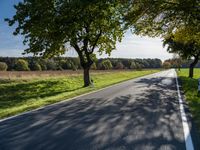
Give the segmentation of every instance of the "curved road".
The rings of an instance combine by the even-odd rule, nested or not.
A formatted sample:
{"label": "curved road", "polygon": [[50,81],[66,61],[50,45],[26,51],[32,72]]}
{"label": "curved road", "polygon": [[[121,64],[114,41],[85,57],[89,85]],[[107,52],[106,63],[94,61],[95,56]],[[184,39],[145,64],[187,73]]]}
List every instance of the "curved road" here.
{"label": "curved road", "polygon": [[68,101],[50,106],[5,120],[0,122],[0,150],[99,150],[100,149],[119,150],[186,150],[182,123],[176,85],[176,75],[174,70],[169,70],[158,73],[127,81],[102,90],[100,91],[76,98],[76,100]]}

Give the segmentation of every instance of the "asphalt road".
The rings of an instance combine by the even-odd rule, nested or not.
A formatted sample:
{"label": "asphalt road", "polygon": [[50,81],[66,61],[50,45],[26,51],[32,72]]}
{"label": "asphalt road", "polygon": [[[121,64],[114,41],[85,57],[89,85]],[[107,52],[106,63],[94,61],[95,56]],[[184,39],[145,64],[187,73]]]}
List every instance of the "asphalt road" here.
{"label": "asphalt road", "polygon": [[61,103],[22,115],[0,122],[0,150],[102,150],[106,149],[113,150],[182,150],[186,149],[179,107],[176,85],[175,74],[174,70],[169,70],[155,74],[127,81],[122,83],[97,92],[77,98],[71,101]]}

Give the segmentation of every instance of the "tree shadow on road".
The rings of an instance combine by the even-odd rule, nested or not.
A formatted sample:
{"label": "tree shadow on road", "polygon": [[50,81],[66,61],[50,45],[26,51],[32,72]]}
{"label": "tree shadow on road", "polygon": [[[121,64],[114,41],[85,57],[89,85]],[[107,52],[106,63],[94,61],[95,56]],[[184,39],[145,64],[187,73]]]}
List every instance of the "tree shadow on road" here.
{"label": "tree shadow on road", "polygon": [[0,123],[0,149],[30,149],[38,149],[81,150],[111,149],[115,150],[120,149],[150,150],[165,149],[185,149],[181,122],[179,113],[179,107],[177,99],[176,87],[172,83],[171,85],[159,84],[162,78],[155,80],[151,78],[149,79],[142,79],[135,83],[141,83],[149,89],[137,95],[128,95],[117,97],[111,99],[95,98],[78,99],[64,103],[62,103],[42,109],[38,112],[34,112],[20,116],[14,119],[8,120]]}

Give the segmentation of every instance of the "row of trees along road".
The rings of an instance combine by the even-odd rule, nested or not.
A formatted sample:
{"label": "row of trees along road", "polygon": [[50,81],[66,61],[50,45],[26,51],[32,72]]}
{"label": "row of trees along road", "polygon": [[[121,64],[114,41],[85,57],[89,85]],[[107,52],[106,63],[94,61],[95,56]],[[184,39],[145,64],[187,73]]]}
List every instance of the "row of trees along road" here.
{"label": "row of trees along road", "polygon": [[[134,29],[134,33],[139,34],[146,35],[154,37],[157,36],[161,36],[163,39],[163,44],[168,46],[167,50],[172,53],[178,54],[184,59],[189,59],[194,58],[194,60],[190,66],[189,77],[193,78],[193,70],[194,66],[198,63],[200,50],[200,14],[199,16],[200,8],[200,1],[198,0],[153,0],[155,1],[147,0],[140,0],[132,2],[134,6],[132,12],[127,17]],[[140,16],[137,18],[139,12]]]}
{"label": "row of trees along road", "polygon": [[84,69],[84,86],[89,86],[91,83],[89,73],[89,71],[94,61],[95,57],[94,51],[101,53],[105,52],[105,53],[110,55],[112,50],[115,49],[116,42],[121,40],[125,31],[131,28],[134,34],[153,36],[163,36],[172,32],[180,26],[184,26],[188,24],[192,24],[195,26],[199,26],[199,0],[153,0],[109,0],[111,1],[103,0],[78,0],[74,1],[64,0],[26,0],[15,5],[16,13],[12,19],[6,19],[10,26],[16,24],[17,26],[14,32],[15,35],[20,34],[25,35],[24,44],[28,44],[29,47],[23,53],[32,53],[35,55],[40,55],[46,57],[51,57],[64,54],[68,47],[73,47],[78,54],[82,68]]}
{"label": "row of trees along road", "polygon": [[[194,61],[193,59],[189,60],[184,59],[184,60],[180,58],[171,58],[173,59],[168,59],[163,62],[163,67],[166,68],[176,68],[180,70],[180,68],[189,68],[191,63]],[[200,60],[195,67],[198,68],[200,68]],[[167,62],[168,66],[167,64],[168,67],[165,67]]]}

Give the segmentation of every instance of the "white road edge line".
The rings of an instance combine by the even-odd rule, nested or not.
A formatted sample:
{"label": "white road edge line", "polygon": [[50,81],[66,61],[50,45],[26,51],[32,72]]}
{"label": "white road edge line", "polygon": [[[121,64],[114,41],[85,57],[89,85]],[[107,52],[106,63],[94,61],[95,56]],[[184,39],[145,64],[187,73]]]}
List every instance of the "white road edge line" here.
{"label": "white road edge line", "polygon": [[79,98],[83,96],[90,95],[88,94],[96,93],[101,91],[112,87],[117,86],[124,83],[125,82],[129,82],[130,80],[134,80],[146,77],[147,76],[155,75],[160,73],[164,71],[160,71],[155,73],[145,75],[143,76],[138,77],[131,79],[127,79],[129,80],[122,81],[118,83],[116,83],[112,85],[107,86],[103,88],[86,93],[70,98],[64,100],[51,104],[40,107],[32,110],[26,111],[16,115],[11,116],[6,118],[0,119],[0,123],[4,121],[9,120],[13,118],[18,117],[23,115],[28,114],[32,112],[34,112],[45,108],[52,107],[52,106],[60,104],[71,100]]}
{"label": "white road edge line", "polygon": [[194,148],[191,136],[189,127],[187,119],[184,108],[183,103],[183,101],[181,97],[179,86],[178,80],[177,78],[177,74],[175,70],[176,83],[178,96],[180,106],[180,110],[182,122],[184,135],[185,141],[186,150],[194,150]]}

